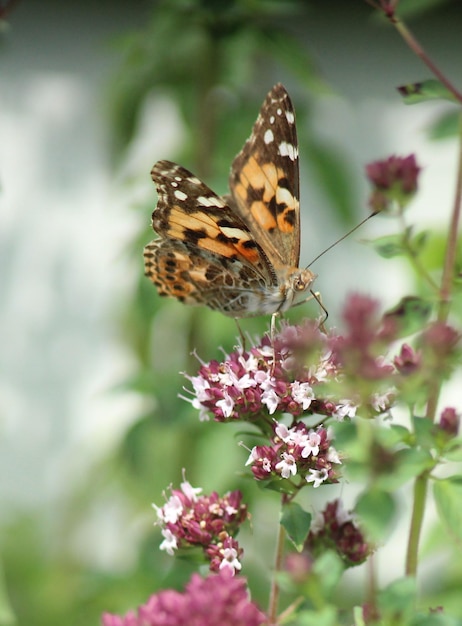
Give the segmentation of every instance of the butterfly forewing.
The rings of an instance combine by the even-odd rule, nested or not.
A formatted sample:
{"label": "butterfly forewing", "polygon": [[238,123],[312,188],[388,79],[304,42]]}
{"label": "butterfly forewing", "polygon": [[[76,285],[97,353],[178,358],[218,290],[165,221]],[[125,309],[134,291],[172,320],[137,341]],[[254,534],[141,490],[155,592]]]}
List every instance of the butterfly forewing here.
{"label": "butterfly forewing", "polygon": [[159,198],[157,206],[152,215],[152,227],[159,235],[167,240],[179,240],[193,244],[199,249],[230,260],[248,264],[265,279],[271,281],[271,268],[260,246],[255,240],[249,228],[227,204],[224,199],[215,194],[211,189],[186,169],[166,160],[155,163],[151,175],[156,185]]}
{"label": "butterfly forewing", "polygon": [[285,89],[281,84],[276,84],[268,94],[262,106],[251,135],[240,152],[233,161],[229,182],[232,195],[235,200],[239,213],[272,260],[275,267],[298,267],[300,251],[299,180],[298,149],[294,110],[290,99]]}

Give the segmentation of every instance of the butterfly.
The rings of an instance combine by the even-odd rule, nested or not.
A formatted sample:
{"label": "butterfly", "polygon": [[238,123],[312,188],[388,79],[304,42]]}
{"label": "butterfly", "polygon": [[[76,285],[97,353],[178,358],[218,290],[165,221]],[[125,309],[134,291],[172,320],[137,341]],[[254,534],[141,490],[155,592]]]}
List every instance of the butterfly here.
{"label": "butterfly", "polygon": [[299,180],[298,149],[294,109],[288,94],[282,84],[276,84],[266,96],[250,136],[232,164],[229,180],[230,194],[221,197],[188,170],[167,160],[158,161],[150,173],[157,189],[158,203],[152,215],[152,227],[159,237],[145,246],[145,272],[157,288],[160,296],[171,296],[186,304],[203,305],[236,319],[268,314],[278,314],[305,300],[316,277],[309,269],[299,268],[300,242]]}

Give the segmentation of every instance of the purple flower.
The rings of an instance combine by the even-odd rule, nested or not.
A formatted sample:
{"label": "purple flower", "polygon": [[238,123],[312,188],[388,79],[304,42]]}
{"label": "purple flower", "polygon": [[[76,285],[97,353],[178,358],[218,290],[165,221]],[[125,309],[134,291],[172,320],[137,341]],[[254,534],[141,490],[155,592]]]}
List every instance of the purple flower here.
{"label": "purple flower", "polygon": [[371,546],[367,543],[361,530],[350,513],[344,510],[341,500],[335,500],[327,504],[323,512],[318,515],[312,523],[309,535],[305,543],[305,549],[309,555],[318,556],[328,549],[335,549],[346,565],[350,567],[363,563],[372,551]]}
{"label": "purple flower", "polygon": [[252,473],[257,480],[268,480],[276,478],[289,479],[297,479],[298,484],[312,483],[315,488],[325,482],[330,483],[338,482],[340,458],[331,441],[332,437],[326,428],[320,426],[315,429],[310,429],[302,422],[298,422],[291,428],[274,420],[273,428],[274,434],[268,446],[256,446],[252,449],[246,465],[251,465]]}
{"label": "purple flower", "polygon": [[374,212],[378,212],[387,209],[391,201],[397,202],[401,208],[410,200],[417,190],[417,185],[418,175],[421,169],[417,164],[415,156],[412,154],[406,157],[391,156],[387,159],[373,162],[366,166],[366,173],[367,177],[373,186],[373,190],[370,197],[369,204]]}
{"label": "purple flower", "polygon": [[107,613],[102,615],[102,626],[218,626],[258,626],[267,622],[267,618],[249,598],[245,579],[231,576],[228,571],[223,570],[218,574],[202,578],[197,574],[193,574],[183,593],[172,590],[165,590],[150,597],[146,604],[139,607],[137,613],[130,612],[124,617],[117,616]]}
{"label": "purple flower", "polygon": [[238,531],[240,526],[247,518],[247,508],[242,502],[242,495],[240,491],[230,492],[221,497],[215,492],[207,496],[201,494],[201,489],[192,487],[185,479],[181,485],[181,490],[172,490],[172,494],[161,508],[153,504],[158,519],[157,523],[162,529],[163,540],[160,546],[160,550],[165,550],[169,555],[173,555],[175,550],[195,546],[201,547],[205,556],[210,562],[210,569],[215,572],[224,567],[235,571],[240,570],[241,566],[238,559],[242,556],[242,550],[233,538]]}

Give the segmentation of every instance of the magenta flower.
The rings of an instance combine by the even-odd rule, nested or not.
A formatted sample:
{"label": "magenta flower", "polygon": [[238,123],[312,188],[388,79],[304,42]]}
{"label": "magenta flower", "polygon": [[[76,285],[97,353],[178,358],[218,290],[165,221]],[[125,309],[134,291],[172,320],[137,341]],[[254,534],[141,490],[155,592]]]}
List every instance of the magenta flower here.
{"label": "magenta flower", "polygon": [[285,479],[296,479],[299,486],[305,482],[312,483],[315,488],[324,483],[334,483],[339,481],[341,460],[331,441],[332,437],[328,430],[321,426],[311,430],[301,421],[291,428],[274,421],[273,427],[274,434],[268,446],[256,446],[252,449],[246,464],[251,466],[252,473],[257,480],[269,480],[278,477]]}
{"label": "magenta flower", "polygon": [[239,420],[256,422],[262,418],[271,428],[272,416],[281,413],[288,413],[295,417],[316,414],[342,419],[346,416],[342,408],[347,404],[350,408],[348,416],[354,415],[355,400],[337,399],[326,391],[326,383],[335,381],[342,373],[332,353],[330,344],[332,337],[322,333],[312,321],[300,326],[283,325],[281,332],[272,340],[266,336],[254,347],[247,351],[240,347],[221,362],[202,363],[197,376],[186,376],[192,384],[191,398],[185,398],[200,411],[200,419],[206,419],[210,413],[219,422]]}
{"label": "magenta flower", "polygon": [[314,557],[318,556],[328,549],[334,549],[348,567],[362,564],[372,552],[372,547],[367,543],[361,530],[350,513],[345,510],[340,500],[335,500],[327,504],[323,512],[319,514],[312,524],[308,537],[305,543],[305,550]]}
{"label": "magenta flower", "polygon": [[412,154],[406,157],[391,156],[387,159],[373,162],[366,166],[366,175],[373,187],[370,199],[369,204],[374,212],[382,211],[388,208],[390,202],[397,202],[400,207],[405,206],[416,192],[417,188],[418,175],[421,169],[417,164],[415,156]]}
{"label": "magenta flower", "polygon": [[458,434],[460,423],[460,415],[455,408],[451,407],[446,407],[442,412],[440,418],[439,424],[439,428],[450,437],[454,437]]}
{"label": "magenta flower", "polygon": [[202,548],[205,557],[210,563],[210,570],[217,571],[224,568],[230,570],[233,574],[242,568],[239,559],[242,555],[242,550],[233,538],[238,531],[241,525],[247,518],[247,508],[242,502],[242,493],[236,490],[221,497],[215,492],[208,496],[200,495],[201,489],[194,488],[185,480],[181,485],[181,490],[172,490],[172,494],[165,504],[161,507],[153,505],[158,517],[157,525],[161,526],[163,539],[160,548],[172,556],[176,550],[194,546]]}
{"label": "magenta flower", "polygon": [[102,617],[102,626],[249,626],[259,626],[267,621],[267,617],[249,598],[245,579],[231,576],[228,571],[222,571],[218,574],[202,578],[197,574],[193,574],[183,593],[172,590],[164,590],[150,597],[146,604],[139,607],[136,613],[132,612],[123,617],[106,613]]}

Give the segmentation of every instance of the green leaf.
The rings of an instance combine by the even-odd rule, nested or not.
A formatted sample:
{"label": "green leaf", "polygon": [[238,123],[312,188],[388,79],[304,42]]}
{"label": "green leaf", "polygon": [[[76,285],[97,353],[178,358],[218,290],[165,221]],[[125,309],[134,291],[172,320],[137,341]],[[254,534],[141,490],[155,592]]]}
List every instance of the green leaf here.
{"label": "green leaf", "polygon": [[296,622],[290,622],[300,626],[337,626],[338,624],[337,613],[334,607],[328,606],[318,610],[306,610],[297,613]]}
{"label": "green leaf", "polygon": [[404,337],[412,334],[422,329],[423,325],[427,322],[430,317],[432,310],[432,304],[428,301],[415,296],[408,296],[401,299],[397,305],[385,313],[384,319],[391,319],[396,324],[398,332],[398,337]]}
{"label": "green leaf", "polygon": [[378,605],[382,618],[386,616],[395,617],[404,613],[413,613],[415,609],[416,593],[416,582],[414,578],[407,577],[397,580],[392,583],[378,595]]}
{"label": "green leaf", "polygon": [[435,439],[434,435],[435,431],[435,426],[432,421],[424,417],[413,416],[413,421],[414,431],[416,435],[416,440],[419,445],[427,449],[434,447],[435,443]]}
{"label": "green leaf", "polygon": [[363,240],[363,242],[373,247],[378,254],[384,258],[391,258],[403,255],[405,251],[402,240],[402,234],[394,234],[381,237],[374,240]]}
{"label": "green leaf", "polygon": [[380,441],[389,447],[393,447],[400,443],[405,443],[409,445],[413,438],[413,436],[409,429],[401,425],[396,424],[392,424],[389,428],[381,431],[380,437]]}
{"label": "green leaf", "polygon": [[405,104],[414,104],[431,100],[440,99],[449,100],[452,102],[458,102],[457,98],[439,81],[434,79],[430,79],[420,82],[412,83],[398,87],[398,91],[403,98]]}
{"label": "green leaf", "polygon": [[393,497],[387,492],[377,489],[372,489],[360,495],[355,507],[355,513],[359,516],[361,524],[365,529],[369,540],[376,542],[382,541],[390,531],[392,522],[395,516],[396,507]]}
{"label": "green leaf", "polygon": [[419,614],[415,615],[410,623],[410,626],[462,626],[462,619],[452,616],[447,613],[442,613],[432,612],[434,613]]}
{"label": "green leaf", "polygon": [[437,141],[455,137],[458,135],[459,129],[460,115],[459,111],[453,111],[451,110],[438,117],[436,121],[427,129],[427,135],[430,140]]}
{"label": "green leaf", "polygon": [[436,505],[441,521],[452,537],[458,544],[462,543],[462,478],[458,477],[439,480],[434,484],[433,491]]}
{"label": "green leaf", "polygon": [[285,529],[289,539],[294,545],[298,551],[301,551],[304,543],[309,532],[312,517],[311,514],[305,511],[296,503],[293,502],[284,506],[280,523]]}
{"label": "green leaf", "polygon": [[410,480],[427,470],[431,469],[436,463],[428,451],[420,449],[408,448],[410,449],[399,450],[395,455],[396,466],[393,473],[383,476],[378,479],[377,483],[383,490],[390,491],[394,491]]}
{"label": "green leaf", "polygon": [[446,447],[443,451],[444,458],[450,461],[458,462],[462,461],[462,437],[458,437],[450,440]]}
{"label": "green leaf", "polygon": [[340,558],[335,552],[329,550],[321,555],[315,562],[313,568],[313,573],[317,576],[325,594],[328,595],[333,591],[339,582],[342,575],[345,570],[345,567]]}

